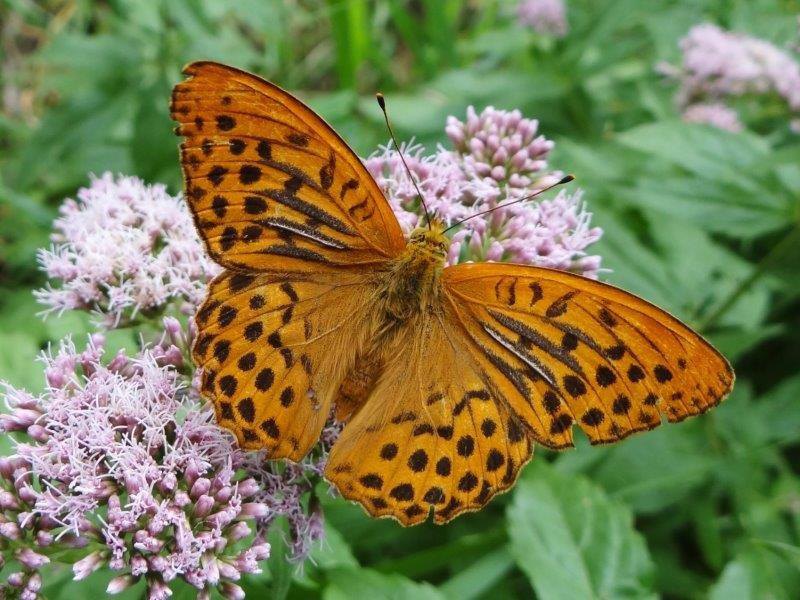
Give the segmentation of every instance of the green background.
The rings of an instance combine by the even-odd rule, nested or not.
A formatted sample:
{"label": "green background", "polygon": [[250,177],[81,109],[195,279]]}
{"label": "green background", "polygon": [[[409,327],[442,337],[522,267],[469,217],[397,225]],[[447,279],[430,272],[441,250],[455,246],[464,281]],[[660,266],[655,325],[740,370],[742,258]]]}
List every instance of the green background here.
{"label": "green background", "polygon": [[[242,582],[253,597],[393,598],[644,598],[800,598],[800,310],[800,209],[800,136],[788,133],[788,113],[774,97],[738,102],[749,129],[740,135],[681,123],[672,97],[676,88],[653,70],[658,61],[680,62],[678,40],[696,23],[706,21],[768,39],[781,47],[797,42],[798,2],[775,0],[568,0],[569,35],[559,41],[538,36],[514,23],[514,2],[433,0],[238,0],[234,2],[187,0],[28,1],[0,0],[2,84],[5,99],[0,123],[0,378],[38,391],[42,386],[41,368],[33,359],[52,339],[89,330],[88,320],[74,314],[41,322],[30,291],[45,282],[36,267],[35,249],[45,245],[59,202],[87,182],[87,172],[119,171],[180,188],[177,147],[167,109],[169,94],[185,62],[210,58],[252,70],[299,94],[327,119],[364,156],[388,137],[371,94],[384,91],[399,136],[429,145],[446,141],[443,128],[448,113],[462,118],[469,104],[519,110],[540,120],[542,131],[557,142],[551,166],[575,174],[604,237],[595,249],[610,272],[603,277],[665,307],[708,336],[733,362],[739,379],[731,399],[705,416],[630,439],[613,447],[592,447],[581,437],[576,449],[559,456],[540,449],[514,490],[483,510],[442,527],[426,525],[406,530],[391,522],[370,520],[357,508],[324,495],[329,537],[301,571],[282,560],[280,534],[276,531],[268,572]],[[72,573],[56,566],[48,571],[48,598],[101,596],[109,576],[98,573],[83,584],[66,584]],[[187,588],[176,586],[176,598],[194,596]]]}

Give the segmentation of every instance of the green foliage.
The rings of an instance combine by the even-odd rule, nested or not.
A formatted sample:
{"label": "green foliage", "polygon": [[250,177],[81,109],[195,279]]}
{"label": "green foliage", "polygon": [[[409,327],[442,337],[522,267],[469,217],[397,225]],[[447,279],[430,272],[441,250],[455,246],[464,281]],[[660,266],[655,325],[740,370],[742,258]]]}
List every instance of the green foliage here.
{"label": "green foliage", "polygon": [[508,515],[508,526],[512,552],[521,568],[527,575],[539,598],[550,600],[574,598],[652,598],[650,583],[653,566],[643,538],[633,527],[632,513],[628,507],[612,500],[598,487],[585,479],[559,473],[541,462],[526,471],[524,480],[519,482]]}
{"label": "green foliage", "polygon": [[[328,523],[328,538],[302,570],[283,560],[287,541],[276,527],[265,573],[241,582],[252,597],[299,598],[595,598],[639,597],[800,598],[800,339],[800,136],[787,134],[786,117],[768,102],[746,105],[749,130],[738,135],[680,121],[673,102],[674,88],[653,69],[659,61],[679,61],[678,40],[693,24],[708,20],[786,45],[796,41],[797,0],[567,0],[570,33],[560,41],[537,35],[514,22],[515,0],[460,2],[453,0],[242,0],[233,3],[196,0],[39,2],[1,0],[3,100],[0,129],[0,378],[36,391],[44,384],[35,355],[69,332],[78,339],[91,329],[87,319],[72,315],[40,321],[31,291],[44,282],[36,267],[35,249],[46,245],[58,203],[86,181],[87,172],[120,171],[180,186],[176,143],[168,115],[169,94],[183,64],[196,59],[216,59],[255,71],[306,98],[363,155],[388,138],[372,94],[383,90],[399,135],[429,144],[444,142],[443,127],[447,114],[463,115],[468,104],[516,108],[540,120],[542,131],[557,142],[552,165],[575,174],[604,237],[596,248],[608,270],[604,278],[659,304],[702,331],[731,359],[737,372],[736,392],[723,405],[697,420],[661,428],[610,447],[591,447],[582,439],[575,450],[558,456],[540,450],[514,490],[482,511],[441,527],[426,525],[407,530],[391,522],[370,520],[358,509],[319,490]],[[83,583],[69,583],[70,571],[54,564],[45,592],[48,599],[101,596],[110,576],[99,572]],[[129,333],[119,332],[111,346],[135,343]],[[190,589],[175,589],[176,597],[192,597]]]}

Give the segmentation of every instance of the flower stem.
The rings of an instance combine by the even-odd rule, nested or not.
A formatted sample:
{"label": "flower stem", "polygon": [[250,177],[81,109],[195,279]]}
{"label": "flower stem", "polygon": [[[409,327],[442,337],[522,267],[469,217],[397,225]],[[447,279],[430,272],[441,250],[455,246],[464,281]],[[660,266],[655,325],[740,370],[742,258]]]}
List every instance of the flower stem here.
{"label": "flower stem", "polygon": [[754,284],[758,280],[765,274],[767,270],[777,262],[795,243],[800,242],[800,224],[795,224],[787,234],[777,243],[771,249],[759,262],[749,276],[742,281],[724,301],[698,324],[698,330],[706,331],[716,324]]}

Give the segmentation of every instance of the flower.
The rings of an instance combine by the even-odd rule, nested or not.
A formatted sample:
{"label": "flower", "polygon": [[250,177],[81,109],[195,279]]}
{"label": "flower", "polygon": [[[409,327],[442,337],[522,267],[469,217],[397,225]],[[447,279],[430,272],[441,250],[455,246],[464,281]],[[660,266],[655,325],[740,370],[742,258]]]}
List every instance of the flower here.
{"label": "flower", "polygon": [[87,554],[73,565],[75,579],[82,579],[103,565],[121,573],[109,586],[109,593],[120,591],[144,577],[151,597],[165,597],[168,582],[178,577],[201,590],[209,590],[221,584],[232,585],[244,573],[257,573],[270,548],[256,530],[256,519],[266,517],[272,509],[258,500],[259,486],[241,468],[244,458],[229,433],[215,424],[210,411],[202,408],[175,368],[167,335],[160,349],[145,350],[133,358],[121,353],[104,365],[102,336],[94,335],[81,353],[69,340],[62,341],[56,353],[44,357],[48,389],[38,398],[6,384],[6,402],[11,413],[2,421],[3,430],[25,432],[28,438],[17,445],[15,455],[0,460],[3,536],[23,548],[15,557],[24,565],[27,579],[47,561],[48,546],[84,548]]}
{"label": "flower", "polygon": [[[515,204],[469,220],[464,227],[454,235],[450,250],[451,263],[477,260],[502,261],[529,264],[575,272],[591,278],[597,278],[601,261],[600,256],[586,254],[586,248],[601,238],[603,232],[600,228],[590,226],[591,214],[585,210],[581,191],[570,194],[563,190],[553,199],[535,202]],[[497,201],[489,201],[488,207],[496,206]]]}
{"label": "flower", "polygon": [[205,292],[205,282],[219,271],[219,267],[207,257],[183,199],[168,194],[164,185],[145,185],[139,178],[106,174],[92,179],[89,187],[80,189],[76,199],[68,199],[62,204],[59,218],[54,222],[53,247],[39,252],[39,263],[52,281],[48,286],[35,292],[39,301],[48,307],[46,312],[79,309],[95,311],[107,328],[126,324],[143,311],[156,312],[178,297],[196,306]]}
{"label": "flower", "polygon": [[517,6],[517,15],[519,23],[534,30],[538,33],[560,38],[565,36],[568,30],[566,14],[566,6],[564,0],[524,0]]}
{"label": "flower", "polygon": [[542,189],[558,181],[562,177],[560,172],[547,172],[547,157],[555,144],[538,133],[538,120],[524,118],[519,110],[506,111],[487,106],[479,115],[471,105],[467,110],[466,122],[452,116],[448,116],[445,130],[460,157],[467,175],[474,178],[488,178],[500,185],[507,185],[513,188]]}
{"label": "flower", "polygon": [[[278,516],[286,518],[289,528],[289,558],[295,562],[300,563],[307,557],[313,546],[324,537],[323,515],[313,491],[315,484],[322,478],[328,453],[340,434],[344,425],[331,420],[321,432],[320,442],[308,456],[298,463],[287,461],[283,464],[268,460],[263,452],[249,452],[245,459],[245,468],[258,484],[257,500],[271,508],[271,513],[258,523],[266,529]],[[309,509],[304,509],[302,499],[306,494],[310,494]]]}
{"label": "flower", "polygon": [[697,103],[687,106],[684,110],[682,115],[684,120],[691,123],[704,123],[722,129],[736,133],[742,131],[743,126],[736,111],[730,107],[720,102],[712,103]]}
{"label": "flower", "polygon": [[675,98],[687,121],[703,122],[734,131],[741,128],[736,113],[724,104],[725,100],[745,96],[758,96],[773,94],[782,100],[790,112],[800,112],[800,65],[794,56],[765,40],[739,33],[727,31],[713,24],[706,23],[693,26],[680,43],[682,62],[679,67],[663,63],[657,67],[661,73],[679,81],[680,87]]}
{"label": "flower", "polygon": [[[453,116],[447,118],[446,132],[455,149],[449,150],[439,146],[433,155],[425,156],[424,148],[415,144],[401,147],[405,160],[433,217],[449,225],[468,218],[464,224],[454,227],[447,264],[471,261],[509,261],[567,270],[596,278],[600,269],[601,257],[587,253],[587,248],[601,237],[602,229],[590,226],[591,216],[585,209],[580,191],[570,194],[562,191],[552,200],[534,198],[506,207],[496,208],[503,203],[533,195],[560,181],[564,174],[549,169],[548,158],[554,144],[540,133],[538,121],[523,117],[519,110],[506,111],[488,107],[479,114],[470,106],[464,122]],[[386,195],[405,232],[424,224],[424,213],[415,188],[397,152],[386,146],[365,160],[365,164]],[[475,216],[479,213],[493,209],[490,214]]]}
{"label": "flower", "polygon": [[[458,157],[451,152],[441,149],[432,156],[423,156],[424,148],[420,145],[411,143],[402,145],[400,150],[423,195],[432,214],[444,222],[450,222],[464,217],[467,213],[467,207],[461,204],[461,199],[471,192],[475,184],[469,180]],[[420,224],[424,214],[413,183],[409,177],[398,152],[387,146],[380,146],[378,151],[364,161],[366,167],[386,195],[404,231],[408,233]]]}

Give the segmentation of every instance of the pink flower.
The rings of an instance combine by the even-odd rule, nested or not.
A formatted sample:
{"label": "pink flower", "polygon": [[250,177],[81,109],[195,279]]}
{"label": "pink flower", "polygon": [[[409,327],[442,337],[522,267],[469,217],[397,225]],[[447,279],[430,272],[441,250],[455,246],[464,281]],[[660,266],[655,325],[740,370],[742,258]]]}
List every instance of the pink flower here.
{"label": "pink flower", "polygon": [[117,326],[133,319],[142,311],[157,311],[176,298],[197,305],[205,292],[205,282],[219,271],[219,267],[208,258],[198,237],[188,210],[182,198],[170,196],[163,185],[145,185],[140,179],[106,174],[92,179],[90,187],[79,190],[76,200],[66,199],[60,210],[61,216],[54,222],[53,248],[38,252],[41,266],[51,280],[47,287],[36,292],[37,299],[47,307],[47,312],[77,309],[95,311],[106,327]]}
{"label": "pink flower", "polygon": [[[586,253],[586,248],[601,238],[602,229],[590,226],[591,214],[585,210],[580,191],[570,194],[562,190],[554,199],[516,204],[470,220],[452,238],[450,262],[479,261],[504,261],[528,264],[576,272],[591,278],[597,277],[601,261],[600,257]],[[487,203],[487,208],[500,203],[494,200]]]}
{"label": "pink flower", "polygon": [[517,16],[521,25],[529,27],[538,33],[560,38],[565,36],[568,30],[566,14],[566,6],[564,0],[524,0],[517,6]]}
{"label": "pink flower", "polygon": [[705,23],[694,26],[680,42],[680,47],[683,53],[682,64],[678,67],[667,64],[659,65],[657,70],[681,83],[675,98],[687,121],[702,122],[733,131],[741,130],[738,116],[733,109],[724,104],[724,100],[745,96],[761,96],[771,94],[782,99],[790,113],[797,113],[800,109],[800,64],[794,56],[765,40],[739,33],[727,31],[713,24]]}
{"label": "pink flower", "polygon": [[[466,216],[467,207],[460,203],[461,199],[470,192],[474,185],[468,179],[457,156],[450,152],[442,149],[430,156],[425,156],[423,146],[411,143],[402,145],[401,150],[411,172],[414,176],[432,214],[444,222],[449,222]],[[423,213],[413,183],[409,178],[398,153],[386,145],[364,161],[366,167],[388,198],[404,231],[408,233],[420,224]]]}
{"label": "pink flower", "polygon": [[479,115],[471,105],[467,110],[467,119],[463,122],[453,116],[448,117],[445,131],[461,158],[464,171],[469,178],[487,179],[499,185],[506,185],[512,188],[541,189],[559,180],[563,174],[559,172],[548,172],[547,157],[555,144],[539,133],[539,124],[537,120],[524,118],[519,110],[505,111],[488,106]]}
{"label": "pink flower", "polygon": [[716,102],[712,103],[698,103],[687,106],[684,110],[682,115],[684,120],[691,123],[704,123],[722,129],[736,133],[742,131],[743,126],[736,111],[722,103]]}
{"label": "pink flower", "polygon": [[[452,116],[447,119],[446,132],[454,147],[454,151],[439,147],[434,154],[426,156],[421,145],[402,147],[403,154],[433,217],[447,224],[451,224],[509,201],[526,197],[560,181],[564,174],[549,169],[548,158],[554,144],[540,133],[537,120],[524,118],[519,111],[503,111],[488,107],[479,114],[470,106],[465,122]],[[587,248],[601,237],[602,229],[590,226],[591,214],[585,210],[580,190],[570,195],[563,191],[551,200],[537,198],[470,219],[453,230],[448,262],[452,264],[469,261],[508,261],[568,270],[595,278],[600,270],[601,257],[587,253]],[[406,232],[424,224],[423,211],[415,189],[396,151],[385,147],[364,161],[367,167],[382,188]]]}
{"label": "pink flower", "polygon": [[210,411],[199,408],[198,399],[168,359],[169,351],[149,349],[132,358],[120,354],[109,364],[104,364],[102,340],[95,337],[82,352],[69,341],[62,342],[57,352],[44,358],[51,382],[44,394],[37,398],[7,385],[6,400],[13,418],[4,423],[5,428],[17,430],[31,419],[19,415],[33,412],[37,415],[28,429],[39,426],[46,432],[42,440],[23,441],[0,468],[2,486],[14,501],[3,503],[2,520],[5,525],[20,524],[15,532],[6,532],[20,544],[30,544],[17,552],[16,559],[32,572],[49,560],[33,548],[44,532],[52,535],[44,541],[81,547],[91,540],[102,541],[106,550],[94,550],[74,565],[75,579],[81,579],[103,565],[122,572],[110,588],[120,589],[132,579],[146,576],[151,596],[167,593],[166,583],[179,576],[199,589],[214,587],[225,577],[212,567],[217,559],[239,568],[227,574],[237,580],[242,572],[260,572],[259,562],[251,557],[266,555],[259,535],[243,544],[240,522],[268,516],[273,510],[256,499],[260,487],[241,470],[244,458],[229,433],[214,423]]}

